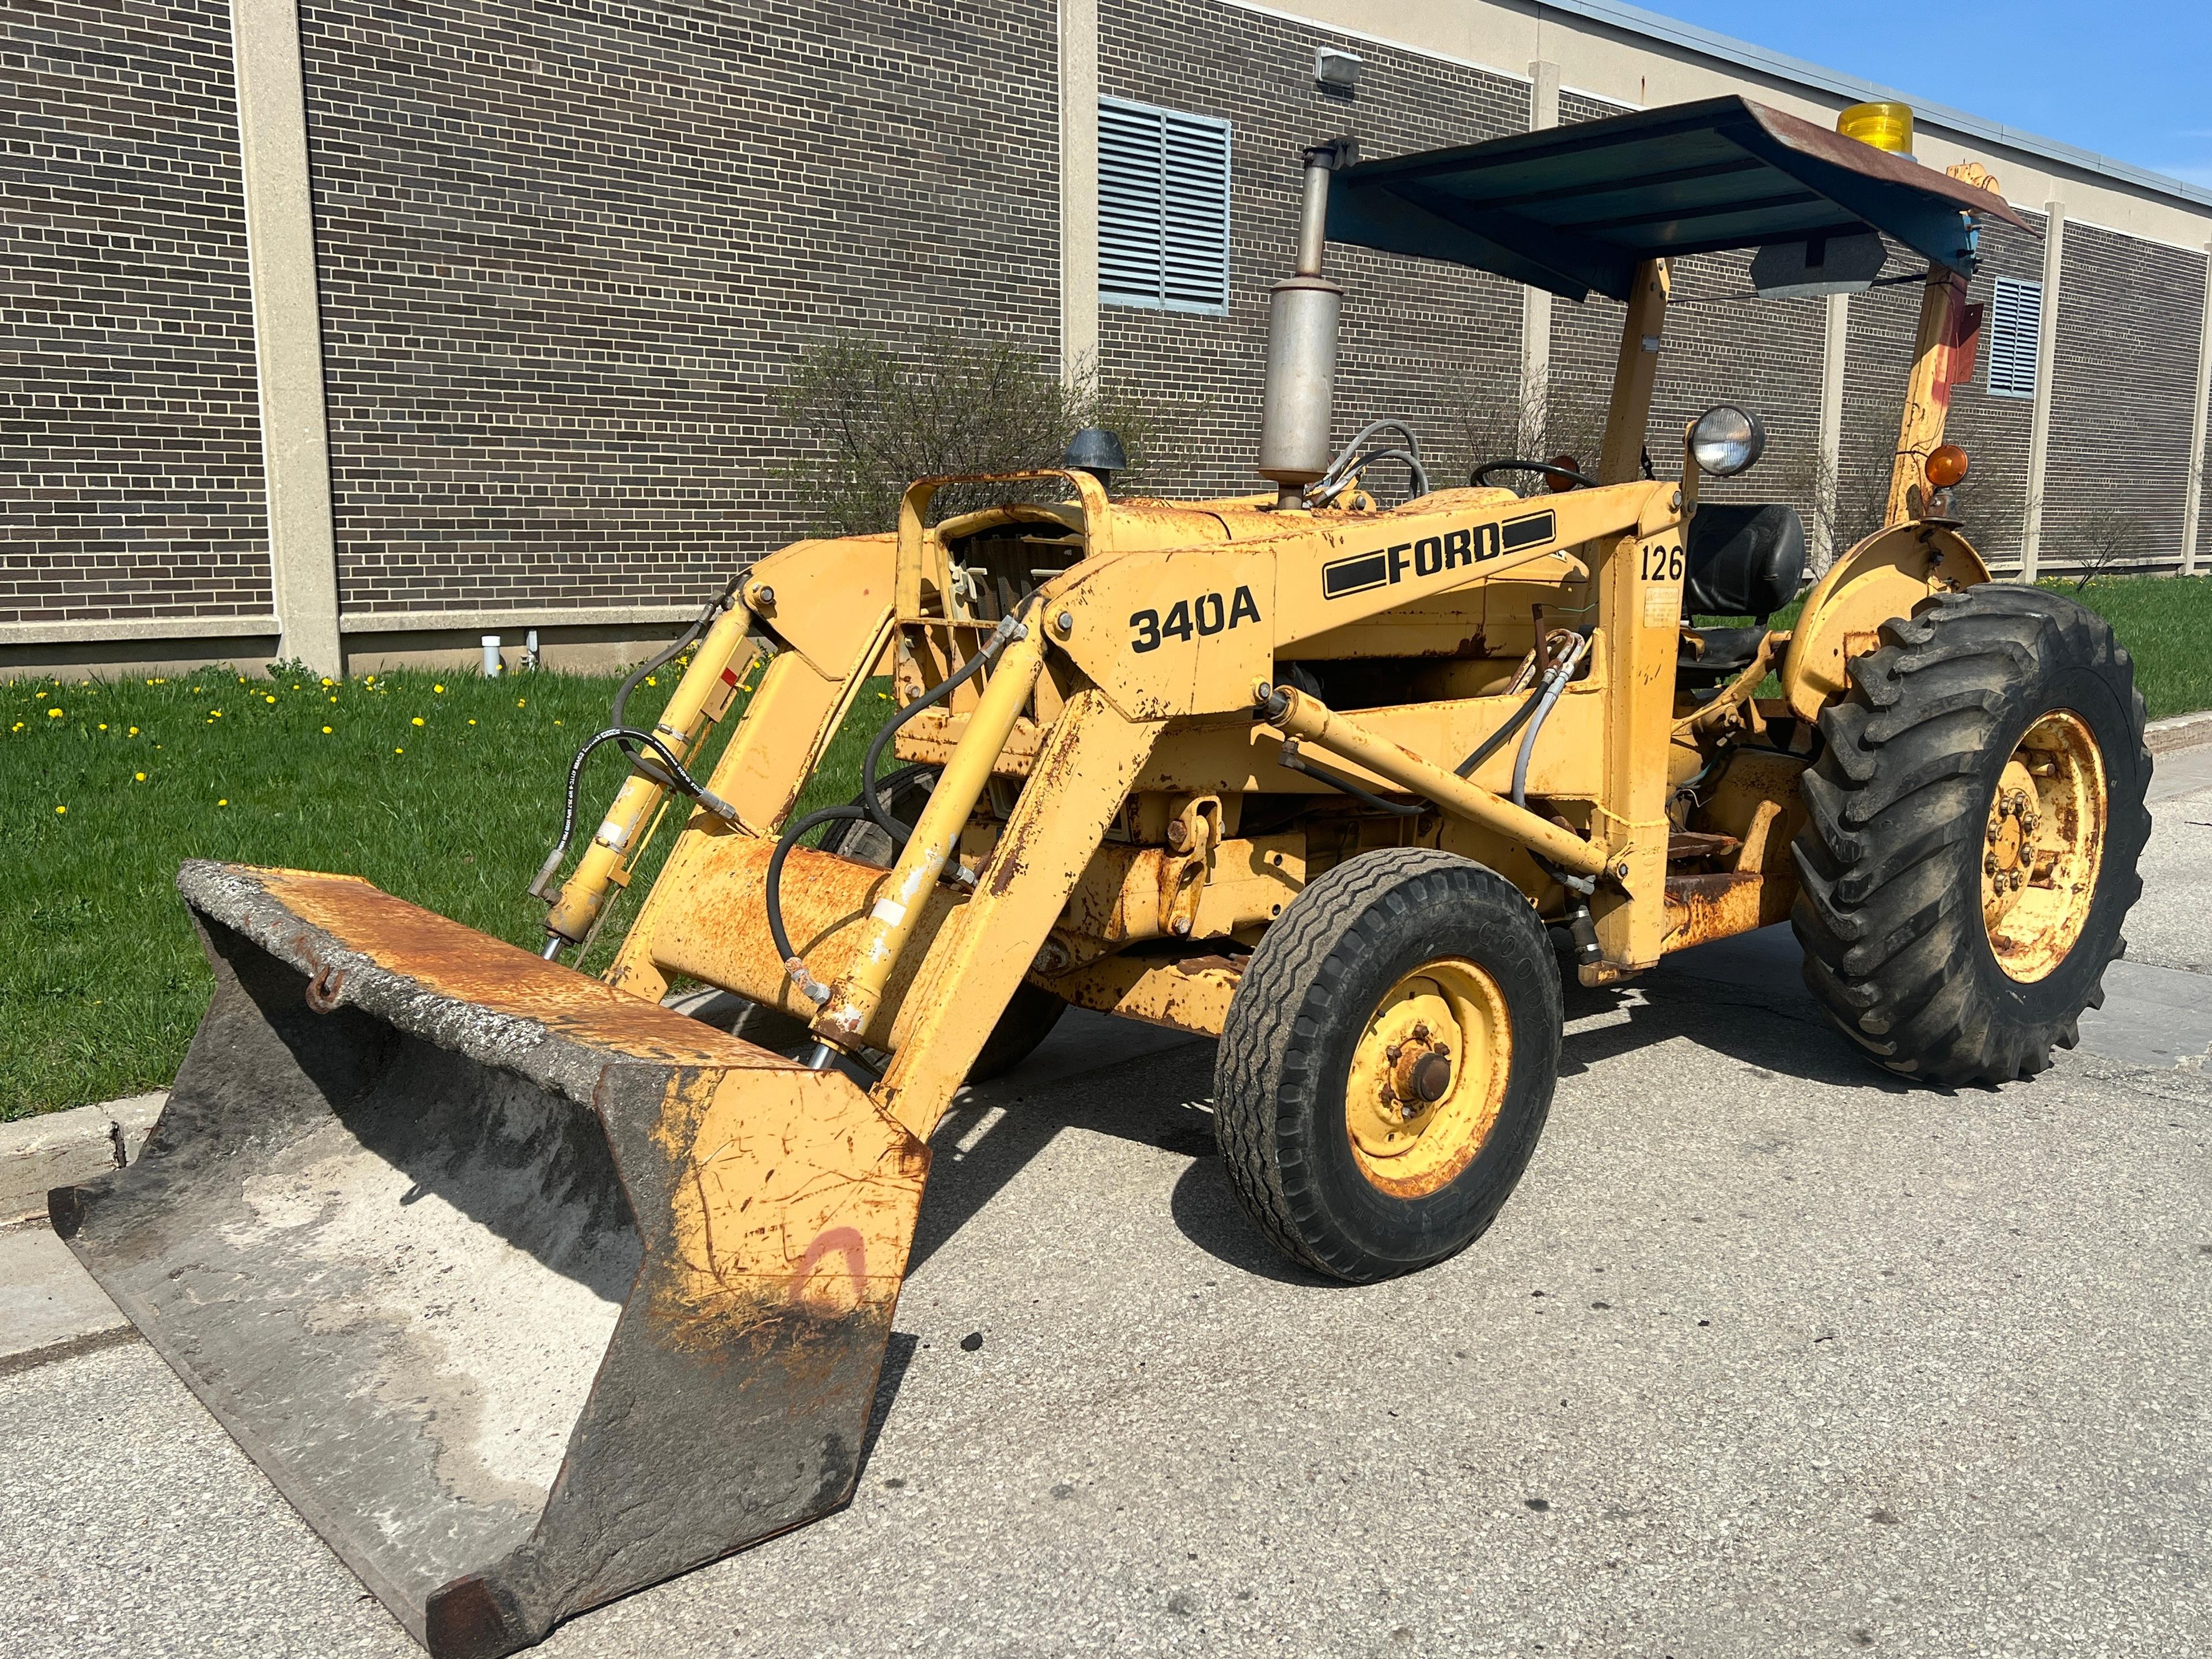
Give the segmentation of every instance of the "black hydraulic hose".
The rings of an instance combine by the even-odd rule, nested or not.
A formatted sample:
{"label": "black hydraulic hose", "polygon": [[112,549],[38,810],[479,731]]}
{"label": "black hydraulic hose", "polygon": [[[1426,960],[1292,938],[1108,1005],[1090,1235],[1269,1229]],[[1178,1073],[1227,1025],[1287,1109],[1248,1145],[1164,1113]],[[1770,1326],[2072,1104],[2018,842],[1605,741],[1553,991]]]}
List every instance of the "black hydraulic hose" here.
{"label": "black hydraulic hose", "polygon": [[830,819],[872,821],[891,839],[896,854],[911,837],[914,830],[891,816],[883,805],[878,793],[921,768],[907,768],[880,781],[874,774],[883,751],[902,725],[975,675],[1024,628],[1018,611],[1002,619],[988,641],[963,668],[892,717],[872,740],[864,759],[861,792],[858,804],[826,808],[804,817],[781,836],[764,878],[764,902],[773,941],[789,975],[817,1006],[829,1000],[830,988],[813,977],[803,960],[792,949],[781,921],[780,881],[785,857],[801,833]]}
{"label": "black hydraulic hose", "polygon": [[627,700],[644,680],[696,643],[711,624],[715,616],[730,604],[744,576],[743,571],[732,578],[720,595],[708,602],[699,616],[675,641],[660,653],[638,666],[625,678],[614,696],[609,724],[611,728],[625,726]]}
{"label": "black hydraulic hose", "polygon": [[1374,809],[1401,817],[1417,817],[1431,809],[1428,802],[1409,805],[1391,802],[1375,794],[1352,780],[1309,762],[1297,750],[1295,738],[1283,743],[1279,752],[1278,764],[1287,769],[1308,775]]}
{"label": "black hydraulic hose", "polygon": [[1540,687],[1531,690],[1513,715],[1473,750],[1455,769],[1456,775],[1463,778],[1470,777],[1476,769],[1512,738],[1535,712],[1540,693]]}
{"label": "black hydraulic hose", "polygon": [[763,883],[764,907],[769,932],[779,957],[803,993],[817,1006],[829,1000],[830,988],[813,978],[793,945],[784,925],[780,896],[781,877],[787,854],[801,836],[823,824],[836,821],[867,821],[869,815],[857,805],[845,805],[824,808],[803,817],[781,833],[768,865]]}
{"label": "black hydraulic hose", "polygon": [[[1513,803],[1526,811],[1525,787],[1527,774],[1537,738],[1545,722],[1589,647],[1588,635],[1578,635],[1559,660],[1553,664],[1541,684],[1530,696],[1534,715],[1516,753],[1510,792]],[[1529,854],[1539,868],[1573,892],[1587,896],[1595,890],[1595,879],[1561,870],[1532,849]]]}
{"label": "black hydraulic hose", "polygon": [[1526,809],[1525,791],[1526,776],[1537,738],[1546,720],[1563,691],[1588,647],[1588,637],[1578,635],[1559,660],[1553,665],[1534,697],[1534,714],[1517,751],[1512,779],[1511,798],[1515,805]]}
{"label": "black hydraulic hose", "polygon": [[647,772],[654,781],[688,796],[728,823],[739,822],[735,808],[695,780],[665,744],[656,735],[633,727],[609,726],[588,738],[579,747],[570,766],[565,796],[563,821],[559,840],[528,890],[532,896],[550,902],[551,895],[545,890],[564,859],[574,836],[582,769],[593,750],[608,741],[620,742],[636,766],[648,765],[629,747],[631,742],[641,743],[654,751],[663,766]]}
{"label": "black hydraulic hose", "polygon": [[1018,611],[1003,619],[980,650],[959,670],[895,714],[872,739],[864,758],[860,801],[866,815],[891,839],[895,848],[902,847],[914,830],[891,815],[881,802],[876,770],[884,752],[903,726],[968,681],[994,659],[1021,625]]}

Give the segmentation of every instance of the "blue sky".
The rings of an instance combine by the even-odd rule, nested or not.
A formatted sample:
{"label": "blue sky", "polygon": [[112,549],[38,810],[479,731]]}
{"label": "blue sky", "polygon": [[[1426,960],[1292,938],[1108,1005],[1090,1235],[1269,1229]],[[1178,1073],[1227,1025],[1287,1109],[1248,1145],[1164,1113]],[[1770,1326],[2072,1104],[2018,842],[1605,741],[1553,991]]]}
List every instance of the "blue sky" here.
{"label": "blue sky", "polygon": [[2212,4],[2204,0],[2100,0],[2099,3],[1971,0],[1634,0],[1645,7],[1690,23],[2212,188]]}

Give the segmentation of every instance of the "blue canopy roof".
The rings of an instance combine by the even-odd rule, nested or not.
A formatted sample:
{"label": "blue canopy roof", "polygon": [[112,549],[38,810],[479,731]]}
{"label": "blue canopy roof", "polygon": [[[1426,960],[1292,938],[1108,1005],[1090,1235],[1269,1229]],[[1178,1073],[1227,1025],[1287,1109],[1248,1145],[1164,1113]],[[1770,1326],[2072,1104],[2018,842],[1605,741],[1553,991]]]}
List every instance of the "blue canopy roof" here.
{"label": "blue canopy roof", "polygon": [[1734,94],[1358,165],[1332,181],[1327,234],[1334,241],[1462,264],[1580,301],[1592,292],[1625,301],[1638,263],[1650,258],[1805,242],[1878,230],[1936,263],[1971,276],[1976,262],[1974,214],[2028,228],[1997,193]]}

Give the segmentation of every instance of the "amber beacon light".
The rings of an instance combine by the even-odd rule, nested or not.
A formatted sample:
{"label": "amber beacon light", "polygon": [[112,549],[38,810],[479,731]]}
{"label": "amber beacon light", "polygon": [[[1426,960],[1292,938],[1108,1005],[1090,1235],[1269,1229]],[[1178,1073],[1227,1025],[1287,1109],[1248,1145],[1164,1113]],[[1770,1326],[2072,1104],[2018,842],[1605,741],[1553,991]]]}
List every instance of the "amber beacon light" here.
{"label": "amber beacon light", "polygon": [[1930,452],[1924,463],[1924,473],[1929,484],[1936,489],[1950,489],[1964,480],[1970,468],[1966,453],[1957,444],[1945,443]]}
{"label": "amber beacon light", "polygon": [[1837,130],[1840,134],[1885,151],[1911,155],[1913,143],[1913,118],[1910,105],[1898,101],[1875,101],[1854,105],[1842,111],[1838,118]]}

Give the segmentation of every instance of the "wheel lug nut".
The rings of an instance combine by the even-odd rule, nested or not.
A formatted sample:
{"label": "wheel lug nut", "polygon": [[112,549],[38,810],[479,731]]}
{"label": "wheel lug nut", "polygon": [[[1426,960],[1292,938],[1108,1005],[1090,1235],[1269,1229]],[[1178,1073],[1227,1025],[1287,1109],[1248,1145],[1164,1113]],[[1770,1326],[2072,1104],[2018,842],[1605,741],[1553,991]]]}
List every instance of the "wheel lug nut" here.
{"label": "wheel lug nut", "polygon": [[1429,1029],[1425,1023],[1416,1023],[1412,1034],[1415,1041],[1426,1042],[1430,1035]]}
{"label": "wheel lug nut", "polygon": [[1388,1046],[1385,1052],[1387,1060],[1394,1063],[1400,1059],[1403,1051],[1401,1044],[1394,1043]]}

